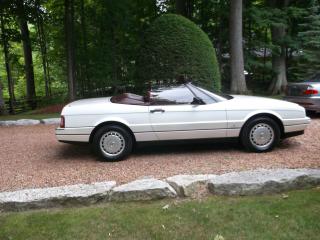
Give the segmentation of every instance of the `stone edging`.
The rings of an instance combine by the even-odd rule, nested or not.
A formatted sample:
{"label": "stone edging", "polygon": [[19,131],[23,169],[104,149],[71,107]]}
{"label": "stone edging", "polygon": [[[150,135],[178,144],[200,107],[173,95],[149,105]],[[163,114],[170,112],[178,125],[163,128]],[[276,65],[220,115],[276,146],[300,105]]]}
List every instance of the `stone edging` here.
{"label": "stone edging", "polygon": [[0,126],[27,126],[41,124],[47,124],[45,125],[52,124],[59,124],[60,122],[60,118],[48,118],[46,119],[37,120],[33,119],[28,119],[10,120],[0,121]]}
{"label": "stone edging", "polygon": [[101,202],[108,202],[152,200],[158,199],[182,197],[194,197],[211,194],[216,195],[253,195],[275,193],[296,189],[308,188],[320,185],[320,169],[277,169],[273,170],[259,169],[258,170],[238,172],[233,172],[220,175],[178,175],[162,180],[152,178],[139,179],[119,186],[113,181],[88,184],[82,184],[67,186],[46,188],[28,189],[11,192],[4,192],[0,193],[0,211],[14,211],[41,208],[45,208],[65,206],[83,205]]}

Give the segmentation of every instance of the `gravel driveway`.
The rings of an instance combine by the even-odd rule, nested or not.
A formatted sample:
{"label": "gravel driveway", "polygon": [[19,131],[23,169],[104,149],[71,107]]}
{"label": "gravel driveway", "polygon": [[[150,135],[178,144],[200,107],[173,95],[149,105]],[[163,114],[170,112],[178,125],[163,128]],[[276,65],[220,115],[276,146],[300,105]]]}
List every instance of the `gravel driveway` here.
{"label": "gravel driveway", "polygon": [[150,146],[138,148],[127,160],[113,163],[99,162],[91,152],[88,145],[73,145],[60,143],[55,139],[54,126],[39,125],[33,126],[7,127],[0,127],[0,191],[14,190],[26,188],[55,186],[80,183],[89,183],[99,181],[116,180],[118,184],[146,176],[152,176],[160,178],[181,174],[219,173],[260,168],[320,168],[320,116],[315,116],[304,135],[282,141],[281,145],[272,152],[261,154],[245,152],[237,143],[204,143],[173,146]]}

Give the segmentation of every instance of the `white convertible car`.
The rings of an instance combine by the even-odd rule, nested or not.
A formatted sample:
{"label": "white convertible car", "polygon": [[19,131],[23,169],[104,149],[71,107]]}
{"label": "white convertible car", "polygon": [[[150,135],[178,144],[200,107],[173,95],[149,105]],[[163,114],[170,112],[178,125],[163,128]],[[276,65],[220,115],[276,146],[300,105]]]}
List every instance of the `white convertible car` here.
{"label": "white convertible car", "polygon": [[264,152],[272,149],[281,139],[302,134],[311,120],[306,116],[305,109],[297,104],[284,101],[252,96],[222,95],[214,93],[188,83],[180,85],[155,89],[149,92],[145,97],[129,93],[110,97],[79,100],[66,105],[62,111],[60,127],[56,129],[56,138],[62,142],[87,142],[92,144],[94,151],[106,161],[115,161],[125,158],[131,152],[135,142],[196,139],[223,138],[239,138],[241,142],[249,151]]}

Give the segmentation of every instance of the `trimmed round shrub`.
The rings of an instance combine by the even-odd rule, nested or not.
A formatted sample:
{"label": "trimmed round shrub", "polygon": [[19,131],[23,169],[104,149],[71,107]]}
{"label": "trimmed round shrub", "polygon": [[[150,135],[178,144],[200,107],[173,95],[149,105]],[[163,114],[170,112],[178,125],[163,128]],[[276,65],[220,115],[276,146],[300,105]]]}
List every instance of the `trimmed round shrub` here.
{"label": "trimmed round shrub", "polygon": [[173,14],[165,14],[156,19],[150,26],[145,33],[143,43],[140,50],[137,65],[137,81],[141,84],[149,82],[172,82],[182,76],[201,86],[219,91],[221,87],[221,80],[215,50],[209,38],[196,24],[182,16]]}

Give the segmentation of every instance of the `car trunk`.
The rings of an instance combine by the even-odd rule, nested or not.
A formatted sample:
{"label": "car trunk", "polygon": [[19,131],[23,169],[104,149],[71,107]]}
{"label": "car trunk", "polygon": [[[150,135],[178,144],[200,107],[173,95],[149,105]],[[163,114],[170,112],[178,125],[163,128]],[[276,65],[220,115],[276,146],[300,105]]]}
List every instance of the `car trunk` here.
{"label": "car trunk", "polygon": [[309,84],[292,84],[287,86],[286,95],[289,96],[305,96],[304,92],[309,88],[307,87],[311,87],[310,86]]}

